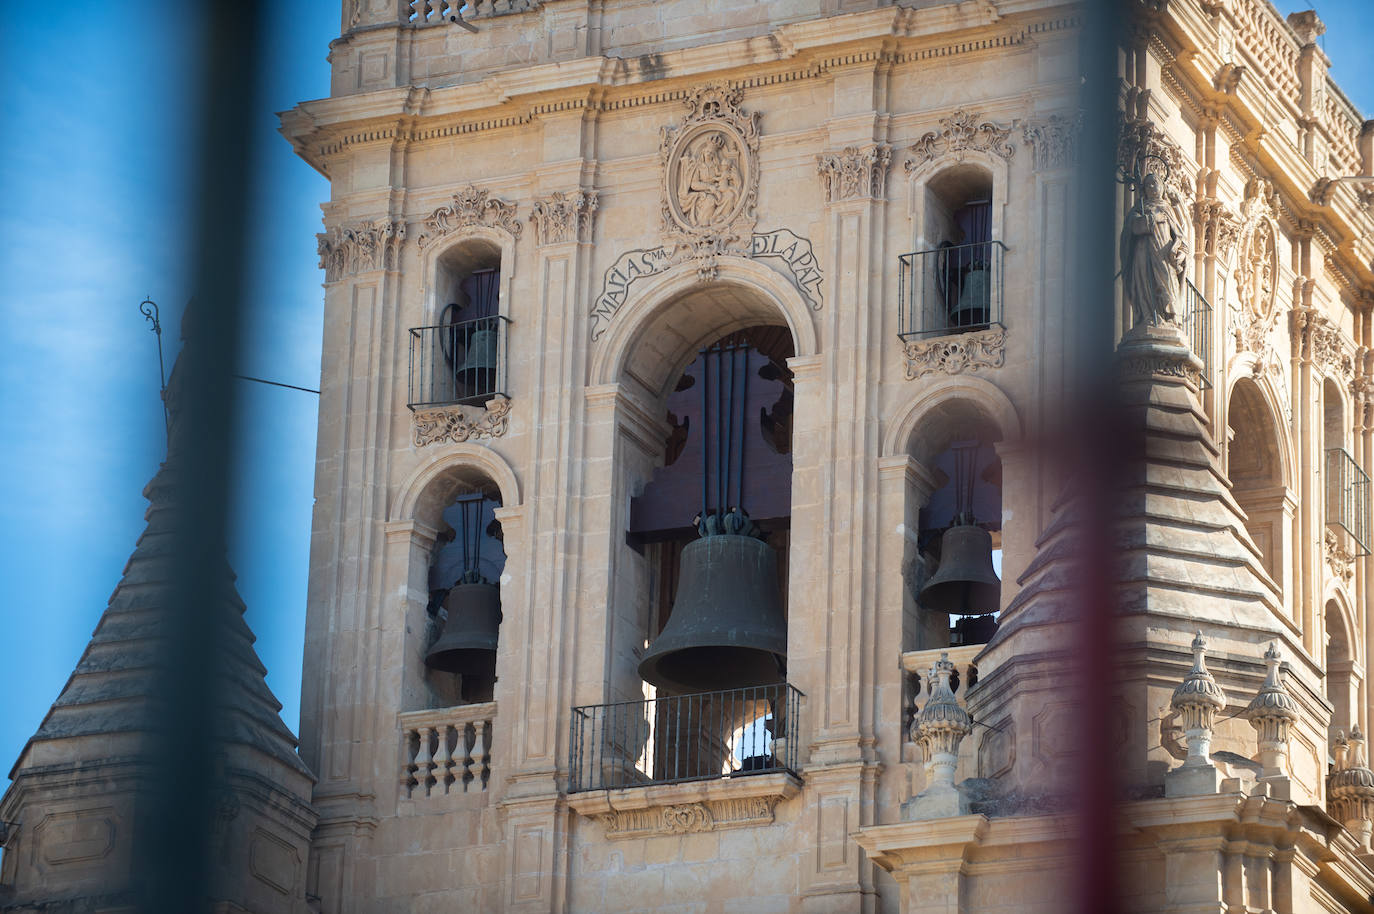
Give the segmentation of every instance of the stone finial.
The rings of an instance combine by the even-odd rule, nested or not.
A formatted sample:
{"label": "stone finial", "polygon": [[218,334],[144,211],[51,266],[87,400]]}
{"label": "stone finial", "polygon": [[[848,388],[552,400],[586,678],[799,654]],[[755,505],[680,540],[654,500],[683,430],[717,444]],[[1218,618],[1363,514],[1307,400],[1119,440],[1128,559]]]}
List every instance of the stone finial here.
{"label": "stone finial", "polygon": [[1298,707],[1283,684],[1280,672],[1281,655],[1273,641],[1264,655],[1267,667],[1266,678],[1259,691],[1246,708],[1244,716],[1256,730],[1260,762],[1264,769],[1264,776],[1286,776],[1290,724],[1298,718]]}
{"label": "stone finial", "polygon": [[1332,816],[1343,823],[1366,851],[1370,849],[1371,836],[1374,832],[1374,773],[1366,764],[1363,748],[1364,738],[1357,724],[1351,730],[1348,740],[1338,731],[1333,751],[1335,760],[1334,769],[1329,780],[1329,803]]}
{"label": "stone finial", "polygon": [[1170,706],[1180,715],[1188,751],[1185,766],[1210,765],[1210,749],[1213,733],[1213,724],[1216,712],[1227,705],[1225,695],[1207,668],[1205,662],[1206,643],[1199,630],[1191,645],[1194,658],[1193,667],[1173,694]]}
{"label": "stone finial", "polygon": [[972,720],[966,710],[959,705],[950,685],[950,679],[955,667],[945,651],[931,671],[932,690],[930,699],[916,717],[914,729],[923,750],[930,787],[953,789],[960,742],[972,731]]}
{"label": "stone finial", "polygon": [[1292,13],[1287,16],[1287,22],[1293,30],[1301,46],[1313,45],[1318,38],[1325,33],[1326,29],[1324,22],[1320,19],[1315,10],[1310,9]]}

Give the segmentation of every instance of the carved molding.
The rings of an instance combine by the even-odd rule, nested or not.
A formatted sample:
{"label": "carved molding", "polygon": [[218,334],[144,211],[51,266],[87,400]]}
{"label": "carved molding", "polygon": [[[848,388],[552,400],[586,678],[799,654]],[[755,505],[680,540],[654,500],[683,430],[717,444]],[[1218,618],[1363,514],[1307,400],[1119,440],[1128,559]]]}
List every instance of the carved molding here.
{"label": "carved molding", "polygon": [[1030,122],[1023,127],[1023,140],[1032,147],[1034,166],[1036,171],[1070,168],[1077,164],[1078,146],[1082,123],[1081,113],[1071,118],[1055,114],[1047,118]]}
{"label": "carved molding", "polygon": [[927,162],[947,156],[960,160],[968,150],[985,152],[1010,161],[1017,150],[1010,140],[1011,129],[990,121],[978,122],[978,115],[963,108],[948,117],[940,119],[941,130],[927,133],[908,149],[913,157],[905,164],[908,174]]}
{"label": "carved molding", "polygon": [[1005,360],[1005,328],[992,327],[984,330],[933,339],[910,340],[905,343],[906,379],[915,379],[929,373],[958,374],[967,371],[1002,368]]}
{"label": "carved molding", "polygon": [[1295,340],[1302,357],[1310,361],[1332,377],[1343,378],[1348,384],[1354,381],[1356,346],[1341,331],[1339,327],[1315,309],[1295,309],[1292,313],[1292,324]]}
{"label": "carved molding", "polygon": [[748,826],[767,825],[773,823],[775,806],[781,797],[775,796],[755,796],[656,806],[639,809],[617,810],[599,814],[593,817],[607,828],[607,839],[620,839],[701,832]]}
{"label": "carved molding", "polygon": [[833,203],[849,199],[883,199],[885,195],[886,176],[891,157],[891,147],[884,144],[873,144],[862,147],[847,146],[840,153],[828,153],[817,156],[818,171],[821,176],[828,202]]}
{"label": "carved molding", "polygon": [[1327,528],[1324,532],[1323,550],[1326,563],[1333,575],[1337,576],[1348,584],[1353,579],[1354,567],[1356,556],[1341,545],[1340,537],[1331,529]]}
{"label": "carved molding", "polygon": [[422,249],[431,242],[461,228],[478,225],[501,229],[517,239],[522,235],[523,225],[518,221],[514,203],[490,196],[489,190],[470,185],[454,194],[452,203],[436,208],[424,223],[424,228],[417,239],[417,245]]}
{"label": "carved molding", "polygon": [[415,446],[420,447],[445,441],[459,443],[473,439],[501,437],[507,433],[511,403],[507,397],[496,395],[483,407],[455,405],[419,410],[413,416]]}
{"label": "carved molding", "polygon": [[1229,264],[1242,227],[1242,219],[1220,200],[1214,197],[1205,197],[1194,203],[1194,217],[1200,232],[1201,250],[1215,257],[1220,262]]}
{"label": "carved molding", "polygon": [[591,242],[594,215],[599,203],[597,191],[579,191],[568,193],[557,191],[534,202],[529,221],[534,225],[537,244],[542,245],[572,242]]}
{"label": "carved molding", "polygon": [[319,266],[326,272],[326,282],[335,282],[347,275],[382,269],[393,270],[397,268],[400,248],[406,236],[406,223],[383,217],[370,221],[332,227],[328,232],[317,234],[317,248],[320,259]]}
{"label": "carved molding", "polygon": [[758,160],[760,115],[742,110],[743,89],[721,81],[694,88],[683,101],[688,112],[677,125],[661,128],[660,159],[663,170],[661,213],[663,235],[671,246],[690,249],[699,261],[699,271],[704,278],[715,276],[714,257],[751,238],[757,219],[755,210],[760,174]]}

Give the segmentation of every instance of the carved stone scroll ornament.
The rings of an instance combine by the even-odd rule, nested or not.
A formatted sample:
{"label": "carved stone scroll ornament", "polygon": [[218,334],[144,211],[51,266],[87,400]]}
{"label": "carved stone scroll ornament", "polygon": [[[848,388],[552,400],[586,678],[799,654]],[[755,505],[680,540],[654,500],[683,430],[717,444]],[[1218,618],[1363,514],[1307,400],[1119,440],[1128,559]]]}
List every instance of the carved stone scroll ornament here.
{"label": "carved stone scroll ornament", "polygon": [[758,160],[760,114],[745,112],[741,107],[743,89],[715,82],[693,89],[683,102],[688,111],[679,124],[662,129],[660,151],[663,174],[661,214],[663,234],[673,247],[690,249],[699,261],[699,274],[706,279],[714,275],[714,257],[748,243],[757,221],[755,210],[760,174]]}
{"label": "carved stone scroll ornament", "polygon": [[906,378],[914,379],[929,373],[958,374],[967,371],[1002,368],[1005,358],[1005,330],[999,326],[988,329],[930,340],[910,340],[905,344],[906,366]]}
{"label": "carved stone scroll ornament", "polygon": [[367,222],[334,226],[326,233],[316,234],[321,267],[326,271],[326,282],[335,282],[348,275],[375,270],[397,268],[400,247],[406,236],[406,223],[385,218],[381,218]]}
{"label": "carved stone scroll ornament", "polygon": [[1082,124],[1082,114],[1069,117],[1053,114],[1044,119],[1032,121],[1023,127],[1023,140],[1032,147],[1035,171],[1043,171],[1070,168],[1076,165],[1079,138]]}
{"label": "carved stone scroll ornament", "polygon": [[1348,583],[1352,581],[1356,556],[1342,546],[1340,539],[1334,531],[1328,528],[1324,533],[1324,557],[1327,565],[1333,574]]}
{"label": "carved stone scroll ornament", "polygon": [[883,144],[873,144],[863,147],[845,147],[840,153],[827,153],[817,157],[818,170],[823,182],[828,202],[833,203],[850,199],[882,199],[885,195],[886,176],[891,156],[891,148]]}
{"label": "carved stone scroll ornament", "polygon": [[508,398],[497,395],[483,407],[453,405],[415,411],[413,418],[415,447],[423,447],[430,444],[445,442],[458,443],[474,439],[502,437],[507,432],[511,404]]}
{"label": "carved stone scroll ornament", "polygon": [[940,119],[941,130],[927,133],[908,149],[913,157],[905,164],[908,174],[928,161],[948,156],[961,160],[967,151],[987,152],[1010,162],[1017,148],[1010,140],[1011,129],[990,121],[978,122],[978,114],[960,108],[950,116]]}
{"label": "carved stone scroll ornament", "polygon": [[470,185],[455,194],[451,203],[438,208],[425,220],[423,230],[417,238],[417,245],[422,249],[434,240],[462,228],[477,225],[482,225],[501,229],[517,239],[522,235],[523,226],[516,217],[516,207],[514,203],[490,196],[489,191]]}
{"label": "carved stone scroll ornament", "polygon": [[579,191],[568,193],[557,191],[535,202],[532,209],[530,220],[534,225],[537,244],[542,245],[572,242],[590,242],[592,238],[592,227],[594,214],[598,206],[598,194],[594,191]]}

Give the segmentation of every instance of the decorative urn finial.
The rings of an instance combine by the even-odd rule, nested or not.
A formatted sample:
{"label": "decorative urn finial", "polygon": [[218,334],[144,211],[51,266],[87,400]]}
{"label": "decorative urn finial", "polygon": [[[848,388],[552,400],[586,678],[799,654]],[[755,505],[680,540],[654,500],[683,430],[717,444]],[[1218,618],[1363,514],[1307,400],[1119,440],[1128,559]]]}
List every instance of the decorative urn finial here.
{"label": "decorative urn finial", "polygon": [[1363,752],[1364,737],[1356,724],[1351,730],[1348,740],[1338,731],[1333,749],[1334,769],[1329,779],[1329,803],[1331,815],[1343,823],[1366,851],[1370,849],[1371,834],[1374,834],[1374,772],[1367,766]]}
{"label": "decorative urn finial", "polygon": [[1215,713],[1226,706],[1225,694],[1206,667],[1205,661],[1206,643],[1199,629],[1191,645],[1194,658],[1193,667],[1172,695],[1171,706],[1180,716],[1188,751],[1185,766],[1210,765],[1210,751]]}
{"label": "decorative urn finial", "polygon": [[942,652],[940,659],[931,670],[932,690],[930,699],[916,717],[913,727],[914,733],[923,750],[930,787],[945,787],[953,789],[960,742],[973,730],[971,716],[959,705],[950,685],[950,678],[956,666],[948,660],[948,652]]}
{"label": "decorative urn finial", "polygon": [[1292,722],[1298,719],[1297,705],[1283,684],[1280,669],[1281,656],[1275,642],[1271,642],[1264,656],[1267,667],[1266,677],[1259,691],[1246,708],[1244,716],[1256,730],[1260,763],[1263,767],[1265,776],[1286,776],[1289,735]]}

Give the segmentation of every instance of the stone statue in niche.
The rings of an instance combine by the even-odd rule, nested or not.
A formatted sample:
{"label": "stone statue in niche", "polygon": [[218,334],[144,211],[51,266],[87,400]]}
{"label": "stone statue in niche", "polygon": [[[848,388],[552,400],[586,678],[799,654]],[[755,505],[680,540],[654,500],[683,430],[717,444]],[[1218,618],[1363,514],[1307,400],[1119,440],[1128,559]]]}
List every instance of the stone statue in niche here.
{"label": "stone statue in niche", "polygon": [[703,134],[684,151],[679,164],[677,197],[680,209],[688,223],[697,228],[709,228],[732,217],[739,202],[743,188],[743,178],[737,157],[729,153],[730,140],[723,132],[711,131]]}
{"label": "stone statue in niche", "polygon": [[1135,325],[1177,324],[1187,266],[1191,254],[1188,241],[1187,218],[1177,192],[1169,192],[1167,200],[1157,174],[1149,173],[1142,179],[1136,204],[1127,215],[1121,238],[1123,292],[1132,309]]}

